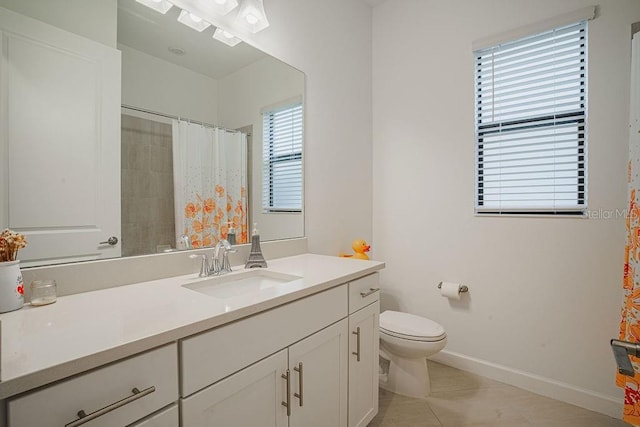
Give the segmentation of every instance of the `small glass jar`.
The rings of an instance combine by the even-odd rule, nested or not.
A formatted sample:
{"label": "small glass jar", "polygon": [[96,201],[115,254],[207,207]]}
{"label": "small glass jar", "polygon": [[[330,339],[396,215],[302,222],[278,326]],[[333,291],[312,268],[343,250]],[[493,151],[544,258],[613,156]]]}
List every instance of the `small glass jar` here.
{"label": "small glass jar", "polygon": [[50,304],[56,302],[57,298],[57,285],[55,280],[36,280],[30,283],[31,298],[30,300],[32,306],[38,306]]}

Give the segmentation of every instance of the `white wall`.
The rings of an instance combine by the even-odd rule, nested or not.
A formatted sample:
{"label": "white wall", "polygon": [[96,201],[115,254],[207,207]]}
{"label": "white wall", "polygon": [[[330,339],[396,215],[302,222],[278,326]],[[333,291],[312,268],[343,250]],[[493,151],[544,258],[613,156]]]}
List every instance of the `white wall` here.
{"label": "white wall", "polygon": [[[304,216],[300,213],[264,213],[262,207],[262,136],[263,132],[261,111],[265,107],[295,98],[304,98],[304,74],[282,62],[270,57],[266,57],[220,80],[219,90],[220,108],[219,121],[226,127],[235,129],[248,125],[253,125],[251,156],[252,163],[251,168],[252,173],[250,189],[251,222],[257,222],[262,241],[287,238],[300,237],[304,235]],[[250,224],[250,231],[254,227]]]}
{"label": "white wall", "polygon": [[[393,0],[374,8],[373,29],[373,120],[374,172],[373,245],[375,257],[386,261],[387,268],[382,274],[383,308],[394,308],[428,317],[444,325],[450,340],[441,360],[619,417],[622,393],[614,385],[615,366],[608,340],[617,336],[622,298],[621,284],[625,235],[624,219],[510,218],[474,217],[474,117],[472,41],[593,4],[590,0],[477,0]],[[588,178],[589,209],[593,211],[624,209],[626,204],[626,181],[630,51],[630,24],[640,20],[640,3],[636,0],[600,0],[597,18],[589,23]],[[441,280],[467,283],[471,292],[462,301],[453,303],[438,295],[436,286]]]}
{"label": "white wall", "polygon": [[117,0],[0,0],[0,6],[39,20],[79,35],[83,36],[112,47],[116,47],[117,29]]}
{"label": "white wall", "polygon": [[271,27],[247,39],[257,47],[299,69],[306,74],[305,131],[305,234],[309,239],[309,252],[325,254],[336,254],[340,251],[350,251],[351,241],[359,236],[370,241],[372,228],[371,211],[372,204],[371,89],[371,8],[359,0],[270,0],[264,3]]}
{"label": "white wall", "polygon": [[218,81],[211,78],[176,65],[134,49],[125,45],[119,44],[118,48],[122,53],[122,103],[128,105],[208,123],[218,124]]}

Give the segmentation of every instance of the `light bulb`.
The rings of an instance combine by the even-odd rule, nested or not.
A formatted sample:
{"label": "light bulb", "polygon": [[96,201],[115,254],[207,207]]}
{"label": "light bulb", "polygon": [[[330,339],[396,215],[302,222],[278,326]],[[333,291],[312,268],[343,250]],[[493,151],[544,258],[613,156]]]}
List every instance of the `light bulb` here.
{"label": "light bulb", "polygon": [[185,10],[182,10],[178,18],[178,21],[200,32],[212,25],[199,16]]}
{"label": "light bulb", "polygon": [[240,4],[240,8],[234,22],[239,28],[255,33],[269,26],[269,24],[264,11],[263,0],[245,0]]}
{"label": "light bulb", "polygon": [[245,16],[246,21],[251,25],[253,25],[257,23],[259,19],[255,16],[252,14],[250,13]]}
{"label": "light bulb", "polygon": [[160,13],[164,14],[172,8],[172,4],[166,0],[136,0],[137,2],[142,4]]}
{"label": "light bulb", "polygon": [[240,43],[241,40],[228,31],[218,27],[214,33],[213,38],[227,45],[232,47]]}

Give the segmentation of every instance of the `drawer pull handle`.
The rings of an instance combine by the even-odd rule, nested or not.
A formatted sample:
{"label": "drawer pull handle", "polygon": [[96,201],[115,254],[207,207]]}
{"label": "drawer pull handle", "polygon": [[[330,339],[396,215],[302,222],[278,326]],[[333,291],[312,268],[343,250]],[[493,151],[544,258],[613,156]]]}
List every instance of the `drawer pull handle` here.
{"label": "drawer pull handle", "polygon": [[369,288],[369,291],[367,292],[360,292],[361,297],[364,298],[380,290],[379,288]]}
{"label": "drawer pull handle", "polygon": [[291,417],[290,386],[290,371],[291,370],[287,369],[285,374],[281,374],[281,378],[285,380],[286,382],[286,401],[281,402],[282,406],[286,407],[287,409],[287,416]]}
{"label": "drawer pull handle", "polygon": [[303,366],[302,362],[299,362],[298,367],[294,367],[294,371],[298,372],[299,380],[299,393],[294,393],[294,396],[298,398],[299,400],[299,406],[302,407],[303,405]]}
{"label": "drawer pull handle", "polygon": [[143,397],[152,393],[156,390],[155,386],[152,386],[141,391],[137,388],[132,389],[133,394],[116,402],[88,414],[84,410],[80,410],[77,414],[79,418],[65,425],[65,427],[77,427],[119,408],[135,401]]}
{"label": "drawer pull handle", "polygon": [[355,331],[351,333],[357,336],[356,347],[356,351],[351,354],[357,356],[357,362],[360,362],[361,347],[360,340],[360,327],[357,327]]}

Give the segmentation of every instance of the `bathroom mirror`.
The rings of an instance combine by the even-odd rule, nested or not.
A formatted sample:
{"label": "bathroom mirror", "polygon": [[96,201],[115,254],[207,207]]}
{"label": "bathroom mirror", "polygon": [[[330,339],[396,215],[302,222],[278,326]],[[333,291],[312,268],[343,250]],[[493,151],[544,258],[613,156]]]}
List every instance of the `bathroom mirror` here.
{"label": "bathroom mirror", "polygon": [[[118,46],[122,56],[121,81],[121,135],[122,139],[120,165],[121,190],[120,235],[117,235],[119,251],[104,255],[97,254],[78,255],[64,245],[69,255],[56,259],[49,259],[39,254],[32,256],[29,246],[21,253],[23,267],[121,256],[141,255],[214,244],[217,239],[194,237],[185,229],[186,239],[182,240],[179,231],[185,216],[197,231],[217,221],[216,227],[227,235],[231,220],[238,244],[245,242],[254,222],[258,222],[262,241],[300,237],[304,235],[303,201],[298,209],[266,209],[263,191],[269,191],[270,186],[263,183],[263,117],[271,111],[278,111],[288,105],[304,105],[304,73],[244,43],[230,47],[212,38],[213,27],[199,33],[176,21],[179,11],[175,7],[163,16],[133,0],[118,0],[117,24]],[[227,135],[239,135],[246,147],[245,153],[234,154],[234,166],[216,164],[217,168],[225,169],[227,175],[244,174],[244,185],[212,183],[211,196],[197,194],[200,204],[173,193],[177,163],[184,163],[181,170],[194,168],[184,160],[176,160],[174,143],[177,129],[184,135],[194,133],[199,127],[218,134],[205,137],[223,141]],[[16,225],[7,220],[1,225],[27,232],[32,229],[42,230],[44,225],[37,220],[31,225],[25,217]],[[246,203],[240,204],[229,188],[237,186],[237,199],[246,198]],[[1,6],[9,7],[17,2],[2,0]],[[38,245],[38,237],[29,245]],[[41,188],[40,193],[46,193],[49,189]],[[30,155],[25,147],[23,156]],[[182,205],[175,203],[181,197]],[[101,236],[105,242],[110,236]],[[185,157],[194,158],[193,152]],[[180,176],[186,181],[193,178]],[[217,191],[224,187],[224,194]]]}

